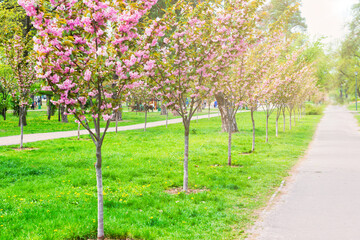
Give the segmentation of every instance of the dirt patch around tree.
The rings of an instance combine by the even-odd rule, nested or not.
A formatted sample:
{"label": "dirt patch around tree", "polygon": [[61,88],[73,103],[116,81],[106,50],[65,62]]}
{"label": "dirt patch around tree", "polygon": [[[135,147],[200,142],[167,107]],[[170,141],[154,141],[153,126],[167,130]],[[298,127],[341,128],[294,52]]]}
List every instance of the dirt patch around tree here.
{"label": "dirt patch around tree", "polygon": [[40,149],[38,148],[12,148],[13,150],[18,151],[34,151]]}
{"label": "dirt patch around tree", "polygon": [[[180,193],[184,192],[182,187],[177,187],[179,188],[174,188],[166,190],[165,192],[172,195],[180,194]],[[184,193],[186,194],[196,194],[202,192],[210,191],[209,189],[205,188],[201,189],[187,189],[189,190]]]}

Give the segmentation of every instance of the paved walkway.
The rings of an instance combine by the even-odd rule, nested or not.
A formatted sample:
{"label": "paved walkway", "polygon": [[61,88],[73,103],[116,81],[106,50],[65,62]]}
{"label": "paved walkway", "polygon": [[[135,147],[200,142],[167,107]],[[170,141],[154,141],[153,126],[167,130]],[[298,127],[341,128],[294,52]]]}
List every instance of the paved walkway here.
{"label": "paved walkway", "polygon": [[343,107],[335,106],[328,106],[324,116],[319,125],[316,135],[305,160],[301,163],[289,184],[281,191],[282,195],[271,209],[263,214],[262,220],[258,223],[254,235],[249,239],[264,240],[360,240],[360,136],[358,124],[354,116]]}
{"label": "paved walkway", "polygon": [[[64,138],[78,136],[78,130],[72,131],[51,132],[47,133],[27,134],[24,135],[24,143],[40,141],[52,139]],[[0,137],[0,146],[13,145],[20,144],[20,135],[15,135],[17,136]],[[123,131],[140,129],[144,129],[144,123],[140,123],[142,124],[138,124],[118,127],[118,131]],[[147,128],[149,128],[166,125],[166,120],[162,121],[152,122],[147,122]],[[181,118],[174,119],[169,119],[167,124],[174,124],[183,122]],[[87,130],[80,130],[80,135],[87,135],[89,134]],[[199,115],[198,119],[208,118],[208,115]],[[115,132],[115,127],[108,128],[108,132]],[[216,114],[210,114],[210,117],[215,117],[219,116],[217,112]],[[193,116],[192,121],[196,120],[197,116]]]}

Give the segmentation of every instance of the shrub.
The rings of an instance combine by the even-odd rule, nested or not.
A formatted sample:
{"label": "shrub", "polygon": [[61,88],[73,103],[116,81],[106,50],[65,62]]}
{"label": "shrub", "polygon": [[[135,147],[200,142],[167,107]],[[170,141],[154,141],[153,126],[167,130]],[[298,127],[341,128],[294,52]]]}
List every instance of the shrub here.
{"label": "shrub", "polygon": [[321,115],[323,112],[323,106],[321,105],[317,105],[310,103],[306,103],[305,108],[305,114],[308,115]]}

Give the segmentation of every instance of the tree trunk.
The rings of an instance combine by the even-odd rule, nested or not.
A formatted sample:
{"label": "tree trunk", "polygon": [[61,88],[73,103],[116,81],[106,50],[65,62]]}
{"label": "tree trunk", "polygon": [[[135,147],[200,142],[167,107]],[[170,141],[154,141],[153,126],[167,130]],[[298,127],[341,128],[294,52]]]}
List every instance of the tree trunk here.
{"label": "tree trunk", "polygon": [[2,108],[1,114],[5,122],[6,120],[6,115],[7,109],[6,106],[3,110]]}
{"label": "tree trunk", "polygon": [[292,127],[292,113],[291,115],[292,110],[290,108],[289,110],[289,128],[291,131]]}
{"label": "tree trunk", "polygon": [[168,111],[166,109],[166,129],[168,126]]}
{"label": "tree trunk", "polygon": [[267,111],[266,122],[266,143],[268,143],[268,126],[269,114]]}
{"label": "tree trunk", "polygon": [[208,109],[208,119],[210,119],[210,102],[209,100]]}
{"label": "tree trunk", "polygon": [[165,104],[162,104],[161,107],[161,115],[166,115],[167,114],[167,110]]}
{"label": "tree trunk", "polygon": [[281,108],[277,110],[276,115],[276,137],[278,137],[279,125],[278,127],[279,119],[279,118],[281,114]]}
{"label": "tree trunk", "polygon": [[283,109],[283,131],[284,133],[286,129],[285,128],[286,124],[285,111],[285,106]]}
{"label": "tree trunk", "polygon": [[[228,104],[227,100],[224,98],[222,94],[217,94],[215,95],[218,105],[218,109],[220,113],[221,117],[222,125],[222,131],[224,132],[228,132],[229,120],[231,114],[230,113],[229,109],[226,107],[230,105],[231,104]],[[233,119],[231,128],[233,133],[239,131],[238,128],[237,124],[236,119]]]}
{"label": "tree trunk", "polygon": [[294,117],[294,126],[296,126],[296,107],[293,111],[294,115],[293,113]]}
{"label": "tree trunk", "polygon": [[60,114],[61,110],[61,103],[58,107],[58,122],[62,121],[61,120],[61,112]]}
{"label": "tree trunk", "polygon": [[115,120],[119,121],[122,121],[122,111],[120,110],[121,106],[120,104],[119,109],[115,110],[114,111],[112,116],[111,121],[117,121]]}
{"label": "tree trunk", "polygon": [[250,151],[254,152],[255,148],[255,125],[254,116],[254,112],[252,108],[251,110],[251,114],[252,124],[253,131],[252,146],[252,150]]}
{"label": "tree trunk", "polygon": [[[26,120],[27,110],[25,106],[24,105],[23,110],[21,106],[19,106],[19,121],[18,126],[21,127],[21,122],[22,120],[22,125],[25,126],[27,126],[27,118]],[[22,115],[21,112],[21,111],[23,111]]]}
{"label": "tree trunk", "polygon": [[145,116],[144,129],[144,133],[146,131],[147,119],[147,109],[145,109]]}
{"label": "tree trunk", "polygon": [[189,135],[190,121],[184,123],[185,132],[184,137],[184,168],[183,185],[183,191],[188,191],[188,164],[189,146]]}
{"label": "tree trunk", "polygon": [[48,120],[52,119],[51,118],[51,97],[49,96],[47,96],[48,102],[47,110]]}
{"label": "tree trunk", "polygon": [[23,127],[24,127],[23,120],[24,110],[25,107],[24,106],[20,106],[19,116],[20,124],[21,133],[20,138],[20,149],[24,148],[23,147],[23,132],[24,134]]}
{"label": "tree trunk", "polygon": [[229,122],[228,130],[229,128],[228,135],[228,164],[230,167],[232,163],[231,162],[231,149],[232,133],[232,128],[231,130],[232,122],[232,118],[230,118],[228,122]]}
{"label": "tree trunk", "polygon": [[103,240],[104,238],[104,217],[103,198],[103,191],[102,174],[101,165],[102,167],[101,147],[101,143],[98,142],[97,145],[96,149],[96,153],[97,161],[95,166],[96,170],[97,187],[98,203],[98,234],[97,239],[99,240]]}
{"label": "tree trunk", "polygon": [[68,119],[66,113],[65,115],[66,109],[67,108],[63,105],[60,105],[61,120],[63,123],[68,123]]}

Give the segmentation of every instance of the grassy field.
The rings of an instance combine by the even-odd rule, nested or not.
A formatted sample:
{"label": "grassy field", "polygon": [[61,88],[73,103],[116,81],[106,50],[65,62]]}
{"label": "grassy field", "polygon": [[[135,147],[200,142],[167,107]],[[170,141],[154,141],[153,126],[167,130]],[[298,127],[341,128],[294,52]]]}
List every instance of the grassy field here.
{"label": "grassy field", "polygon": [[[78,125],[75,121],[74,117],[70,115],[68,117],[69,123],[63,123],[58,121],[57,113],[51,117],[51,120],[47,120],[47,111],[29,111],[27,115],[27,123],[28,125],[24,127],[24,134],[40,133],[49,132],[62,131],[77,130]],[[12,111],[8,111],[6,122],[0,116],[0,137],[16,135],[20,135],[20,129],[18,125],[19,117],[13,116]],[[118,126],[123,126],[136,124],[140,123],[144,123],[145,116],[145,112],[129,112],[125,111],[127,112],[123,112],[123,121],[118,121]],[[167,116],[163,115],[160,115],[160,112],[155,111],[153,112],[148,112],[147,121],[150,122],[165,120]],[[110,127],[115,127],[116,122],[111,122]],[[169,119],[176,118],[169,112]],[[207,110],[203,110],[199,115],[203,114],[207,114]],[[102,127],[105,127],[106,123],[102,120]],[[212,112],[217,112],[217,110],[212,109]],[[90,126],[92,126],[92,122],[90,122]],[[85,129],[82,126],[81,129]]]}
{"label": "grassy field", "polygon": [[[103,148],[103,169],[105,201],[105,233],[108,238],[157,239],[207,239],[245,239],[244,231],[255,219],[254,212],[265,205],[269,197],[279,185],[290,169],[303,154],[311,140],[321,116],[305,116],[291,131],[281,132],[278,138],[274,137],[274,117],[270,120],[270,144],[265,144],[265,114],[260,112],[255,114],[257,131],[256,150],[251,154],[242,154],[251,150],[251,122],[249,113],[240,113],[237,120],[240,132],[233,135],[233,162],[237,167],[229,167],[225,165],[227,158],[227,133],[220,132],[220,118],[206,119],[191,123],[190,140],[189,185],[191,189],[206,190],[197,193],[189,194],[180,193],[170,194],[166,191],[182,186],[183,128],[181,124],[170,125],[167,129],[163,127],[152,128],[145,132],[138,130],[108,134]],[[97,213],[96,184],[94,165],[95,155],[93,143],[85,136],[79,142],[73,138],[25,144],[31,150],[17,151],[10,147],[0,147],[0,239],[82,239],[95,238],[97,225],[96,220]]]}

